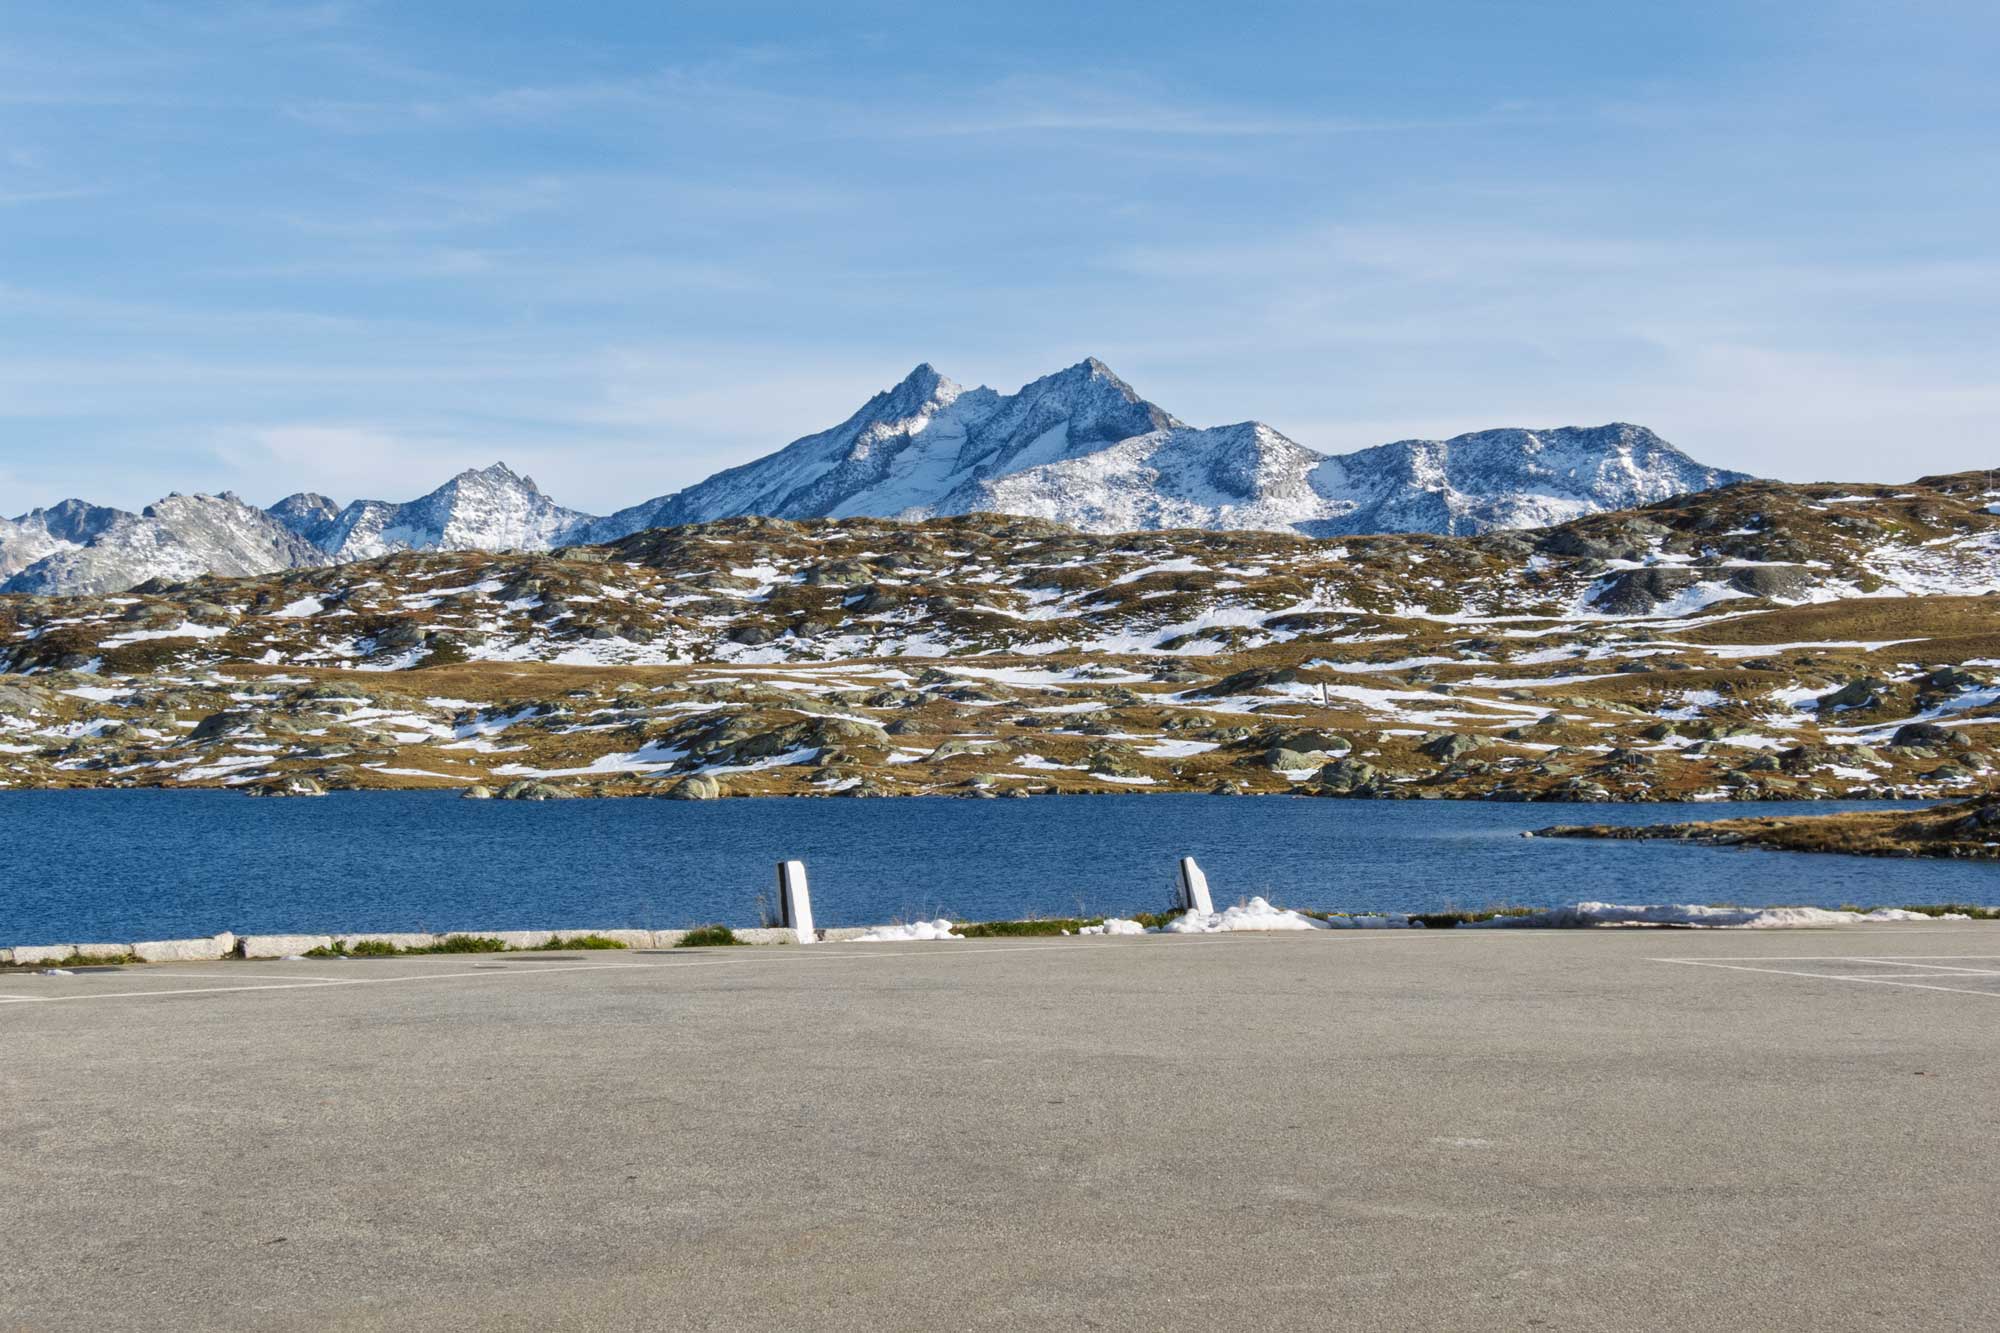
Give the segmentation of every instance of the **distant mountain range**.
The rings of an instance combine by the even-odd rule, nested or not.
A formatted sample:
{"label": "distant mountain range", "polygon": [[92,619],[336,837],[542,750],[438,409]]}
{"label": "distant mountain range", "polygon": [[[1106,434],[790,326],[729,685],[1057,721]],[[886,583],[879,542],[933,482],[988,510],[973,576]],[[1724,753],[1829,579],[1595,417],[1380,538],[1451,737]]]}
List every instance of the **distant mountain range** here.
{"label": "distant mountain range", "polygon": [[462,473],[422,498],[402,504],[296,493],[261,511],[232,494],[166,497],[137,515],[73,500],[0,522],[0,591],[37,594],[100,593],[209,573],[234,576],[363,559],[399,550],[535,549],[614,540],[638,531],[752,514],[780,517],[929,517],[991,511],[1045,518],[1099,533],[1162,528],[1292,530],[1314,536],[1404,531],[1465,535],[1494,529],[1545,525],[1745,480],[1745,475],[1704,466],[1640,426],[1483,431],[1443,440],[1406,440],[1342,455],[1319,454],[1258,421],[1205,429],[1188,426],[1139,394],[1094,357],[1010,393],[960,387],[924,363],[839,425],[677,492],[598,517],[561,506],[503,464]]}

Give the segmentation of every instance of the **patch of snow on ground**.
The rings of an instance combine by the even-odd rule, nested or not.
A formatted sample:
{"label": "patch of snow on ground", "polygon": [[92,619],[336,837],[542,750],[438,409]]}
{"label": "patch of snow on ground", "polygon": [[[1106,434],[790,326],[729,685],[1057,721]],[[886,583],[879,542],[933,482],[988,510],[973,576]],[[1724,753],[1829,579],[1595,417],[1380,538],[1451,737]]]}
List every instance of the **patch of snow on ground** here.
{"label": "patch of snow on ground", "polygon": [[1252,897],[1247,901],[1215,913],[1188,912],[1168,922],[1162,929],[1169,933],[1219,933],[1237,931],[1319,930],[1328,928],[1324,923],[1291,910],[1275,908],[1263,897]]}
{"label": "patch of snow on ground", "polygon": [[1109,918],[1096,925],[1081,927],[1076,934],[1083,935],[1144,935],[1148,930],[1137,921],[1121,918]]}
{"label": "patch of snow on ground", "polygon": [[1522,916],[1497,917],[1466,925],[1487,928],[1530,927],[1636,926],[1655,925],[1711,928],[1795,928],[1928,920],[1965,920],[1965,916],[1949,915],[1937,918],[1898,909],[1883,909],[1862,913],[1811,907],[1719,907],[1690,904],[1625,905],[1596,902],[1583,902]]}
{"label": "patch of snow on ground", "polygon": [[1303,667],[1329,670],[1349,674],[1364,674],[1402,671],[1427,666],[1457,664],[1458,658],[1432,655],[1407,657],[1395,661],[1373,662],[1336,662],[1324,659],[1316,659],[1303,663]]}
{"label": "patch of snow on ground", "polygon": [[965,938],[954,932],[953,923],[943,917],[933,920],[872,928],[851,942],[864,943],[926,941],[952,939],[957,940]]}
{"label": "patch of snow on ground", "polygon": [[1139,751],[1143,756],[1155,758],[1182,758],[1208,752],[1220,747],[1218,742],[1163,739],[1159,743]]}
{"label": "patch of snow on ground", "polygon": [[229,633],[229,626],[200,625],[185,621],[179,628],[129,631],[104,639],[99,647],[114,647],[142,641],[172,638],[194,638],[199,639],[220,637]]}

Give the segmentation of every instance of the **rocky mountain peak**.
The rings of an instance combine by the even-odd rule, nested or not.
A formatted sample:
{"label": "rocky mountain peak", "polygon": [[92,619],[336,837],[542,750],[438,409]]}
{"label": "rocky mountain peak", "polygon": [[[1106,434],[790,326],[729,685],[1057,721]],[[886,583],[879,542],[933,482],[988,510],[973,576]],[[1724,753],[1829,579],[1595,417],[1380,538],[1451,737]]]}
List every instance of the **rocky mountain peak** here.
{"label": "rocky mountain peak", "polygon": [[70,498],[46,509],[38,508],[14,520],[19,525],[36,527],[59,541],[80,544],[87,542],[119,518],[127,516],[125,511],[91,504],[78,498]]}
{"label": "rocky mountain peak", "polygon": [[532,478],[514,471],[502,460],[482,468],[469,468],[456,475],[448,484],[460,486],[477,485],[489,488],[506,489],[518,489],[538,495],[543,494]]}

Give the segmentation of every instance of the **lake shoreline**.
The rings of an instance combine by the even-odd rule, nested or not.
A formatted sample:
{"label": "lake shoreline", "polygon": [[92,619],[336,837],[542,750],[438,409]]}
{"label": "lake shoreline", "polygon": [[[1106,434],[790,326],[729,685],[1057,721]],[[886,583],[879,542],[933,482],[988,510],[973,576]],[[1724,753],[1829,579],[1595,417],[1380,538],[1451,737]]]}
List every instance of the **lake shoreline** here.
{"label": "lake shoreline", "polygon": [[[1147,918],[1033,919],[980,922],[947,920],[818,929],[810,941],[785,926],[738,929],[714,926],[660,931],[615,927],[582,930],[472,931],[445,934],[330,932],[240,936],[228,931],[188,939],[0,946],[0,971],[92,969],[193,962],[253,962],[511,954],[546,955],[605,951],[657,952],[685,947],[800,946],[807,944],[944,942],[995,938],[1056,937],[1287,930],[1508,928],[1527,929],[1634,929],[1665,930],[1824,929],[1922,919],[1937,922],[1995,919],[2000,909],[1963,910],[1962,904],[1935,904],[1840,911],[1787,905],[1748,914],[1726,905],[1680,904],[1617,905],[1585,903],[1503,911],[1359,917],[1276,908],[1253,898],[1250,915],[1230,925],[1241,907],[1208,914],[1149,914]],[[1185,929],[1189,916],[1202,919]]]}

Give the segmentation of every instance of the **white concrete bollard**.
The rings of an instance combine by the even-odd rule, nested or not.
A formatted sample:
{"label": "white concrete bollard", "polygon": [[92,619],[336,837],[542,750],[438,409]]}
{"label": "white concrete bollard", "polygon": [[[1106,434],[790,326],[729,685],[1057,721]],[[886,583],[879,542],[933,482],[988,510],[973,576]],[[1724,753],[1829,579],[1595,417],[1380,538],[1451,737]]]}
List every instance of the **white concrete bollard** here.
{"label": "white concrete bollard", "polygon": [[1182,857],[1179,863],[1179,886],[1180,904],[1184,910],[1206,914],[1213,914],[1214,910],[1206,876],[1192,857]]}
{"label": "white concrete bollard", "polygon": [[810,944],[816,940],[806,869],[802,861],[791,860],[777,863],[777,885],[780,919],[780,925],[794,931],[800,944]]}

